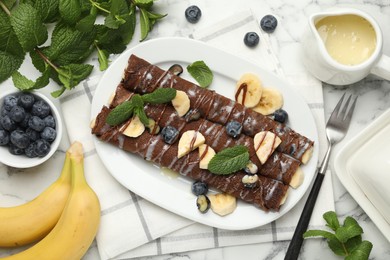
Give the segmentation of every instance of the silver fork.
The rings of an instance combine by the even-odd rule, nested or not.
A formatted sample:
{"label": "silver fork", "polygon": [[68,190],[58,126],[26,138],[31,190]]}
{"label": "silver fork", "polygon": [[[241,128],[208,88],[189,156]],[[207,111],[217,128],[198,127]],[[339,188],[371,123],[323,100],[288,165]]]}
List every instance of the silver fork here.
{"label": "silver fork", "polygon": [[331,115],[326,125],[326,134],[328,142],[328,148],[320,167],[318,169],[316,178],[301,215],[288,249],[284,260],[293,260],[297,259],[303,242],[303,234],[307,229],[317,197],[323,181],[330,157],[333,146],[342,140],[346,134],[348,130],[356,103],[357,97],[354,100],[349,110],[348,111],[349,104],[352,98],[351,94],[343,106],[342,106],[345,95],[344,93]]}

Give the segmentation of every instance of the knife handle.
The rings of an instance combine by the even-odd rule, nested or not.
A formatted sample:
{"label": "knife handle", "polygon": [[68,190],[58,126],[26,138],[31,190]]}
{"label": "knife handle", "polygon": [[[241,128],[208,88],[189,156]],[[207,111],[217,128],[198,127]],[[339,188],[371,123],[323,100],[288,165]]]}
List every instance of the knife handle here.
{"label": "knife handle", "polygon": [[319,192],[325,175],[321,173],[317,169],[317,175],[314,183],[311,190],[304,207],[296,228],[294,234],[290,243],[284,259],[287,260],[294,260],[298,259],[298,258],[303,241],[303,234],[307,229]]}

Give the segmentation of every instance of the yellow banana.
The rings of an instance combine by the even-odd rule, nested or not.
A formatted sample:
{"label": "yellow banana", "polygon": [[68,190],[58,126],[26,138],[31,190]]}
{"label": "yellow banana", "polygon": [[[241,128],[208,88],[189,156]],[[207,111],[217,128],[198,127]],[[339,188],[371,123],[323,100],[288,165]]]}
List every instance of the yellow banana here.
{"label": "yellow banana", "polygon": [[87,183],[84,176],[83,153],[82,145],[78,142],[72,144],[69,150],[71,165],[72,185],[69,197],[63,212],[58,222],[49,234],[40,241],[31,247],[19,253],[3,258],[9,260],[24,260],[29,259],[52,260],[66,260],[81,259],[92,243],[97,232],[100,220],[100,203],[95,193]]}
{"label": "yellow banana", "polygon": [[43,192],[33,200],[21,205],[13,207],[0,207],[0,247],[13,247],[28,244],[40,240],[50,232],[58,221],[64,208],[70,192],[71,184],[70,159],[68,153],[67,153],[60,177]]}

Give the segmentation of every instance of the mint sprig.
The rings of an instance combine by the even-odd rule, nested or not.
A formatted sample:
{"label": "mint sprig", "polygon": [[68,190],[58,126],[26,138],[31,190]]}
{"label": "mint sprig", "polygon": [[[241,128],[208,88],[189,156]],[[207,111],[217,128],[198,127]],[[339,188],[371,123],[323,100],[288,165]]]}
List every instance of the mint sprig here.
{"label": "mint sprig", "polygon": [[328,245],[331,250],[337,255],[344,256],[346,260],[364,260],[368,259],[368,258],[373,246],[371,242],[362,240],[363,229],[361,227],[355,219],[349,216],[345,218],[343,225],[340,225],[339,221],[335,212],[330,211],[323,214],[323,217],[327,223],[327,226],[335,232],[333,233],[328,231],[322,230],[309,230],[305,232],[303,236],[304,238],[315,237],[322,237],[327,239]]}
{"label": "mint sprig", "polygon": [[[66,90],[72,89],[92,73],[92,66],[84,62],[96,53],[101,71],[108,68],[110,55],[122,53],[126,48],[127,44],[131,41],[136,30],[137,18],[139,16],[141,31],[140,40],[145,40],[156,22],[162,19],[167,14],[158,14],[153,12],[154,0],[54,0],[50,1],[44,0],[25,1],[5,0],[0,0],[0,66],[0,83],[12,76],[16,88],[26,91],[46,86],[51,80],[46,80],[47,76],[59,85],[59,89],[53,92],[52,96],[58,97]],[[30,57],[33,65],[42,75],[34,81],[22,75],[19,69],[25,58],[27,53]],[[102,24],[100,17],[105,18]],[[49,28],[54,28],[51,34]]]}
{"label": "mint sprig", "polygon": [[248,148],[242,145],[238,145],[240,146],[235,146],[224,149],[213,156],[208,165],[208,170],[214,174],[225,175],[233,173],[238,171],[244,168],[248,164],[249,160],[249,153]]}
{"label": "mint sprig", "polygon": [[191,64],[187,66],[187,70],[194,79],[198,82],[201,87],[205,88],[209,86],[212,83],[213,79],[213,74],[210,68],[206,65],[204,61],[196,61]]}
{"label": "mint sprig", "polygon": [[161,104],[169,102],[176,96],[176,90],[172,88],[162,88],[158,89],[151,93],[143,95],[135,94],[131,97],[131,99],[122,103],[113,109],[108,115],[105,122],[111,126],[115,126],[120,124],[126,121],[131,118],[134,114],[138,116],[140,120],[145,126],[149,126],[149,119],[146,114],[144,108],[144,103],[157,104]]}

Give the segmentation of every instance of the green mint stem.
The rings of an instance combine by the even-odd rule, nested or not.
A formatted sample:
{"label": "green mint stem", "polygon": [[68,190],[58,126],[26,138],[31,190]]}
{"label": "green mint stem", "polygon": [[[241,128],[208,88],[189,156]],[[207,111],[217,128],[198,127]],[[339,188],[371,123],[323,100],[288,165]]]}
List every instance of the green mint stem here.
{"label": "green mint stem", "polygon": [[111,13],[110,11],[103,8],[99,5],[100,4],[93,1],[94,0],[89,0],[90,3],[98,9],[104,12],[109,14]]}
{"label": "green mint stem", "polygon": [[2,1],[0,1],[0,5],[1,7],[8,16],[12,15],[11,14],[7,7],[5,5]]}
{"label": "green mint stem", "polygon": [[51,62],[37,47],[35,50],[38,54],[45,62],[46,63],[48,64],[57,71],[58,69],[58,67]]}

